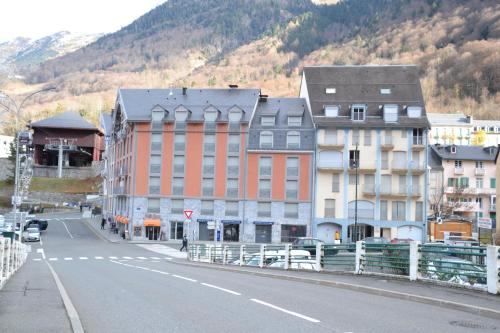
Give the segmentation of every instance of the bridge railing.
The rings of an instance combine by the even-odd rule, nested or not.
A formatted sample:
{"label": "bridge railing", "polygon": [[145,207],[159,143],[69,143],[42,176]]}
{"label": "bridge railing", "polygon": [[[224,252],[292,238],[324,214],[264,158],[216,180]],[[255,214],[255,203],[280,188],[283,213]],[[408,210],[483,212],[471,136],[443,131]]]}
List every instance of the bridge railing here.
{"label": "bridge railing", "polygon": [[27,258],[27,246],[17,241],[13,241],[9,238],[0,237],[0,290],[12,275],[26,262]]}

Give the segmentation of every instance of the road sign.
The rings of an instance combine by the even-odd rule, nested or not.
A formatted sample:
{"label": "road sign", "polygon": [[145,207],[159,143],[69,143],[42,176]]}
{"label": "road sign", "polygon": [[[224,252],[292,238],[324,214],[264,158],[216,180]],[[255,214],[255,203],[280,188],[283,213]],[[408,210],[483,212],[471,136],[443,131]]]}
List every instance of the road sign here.
{"label": "road sign", "polygon": [[184,214],[186,218],[186,219],[190,220],[193,212],[192,210],[184,210]]}
{"label": "road sign", "polygon": [[478,223],[477,221],[478,228],[488,229],[492,229],[492,222],[490,218],[478,218]]}

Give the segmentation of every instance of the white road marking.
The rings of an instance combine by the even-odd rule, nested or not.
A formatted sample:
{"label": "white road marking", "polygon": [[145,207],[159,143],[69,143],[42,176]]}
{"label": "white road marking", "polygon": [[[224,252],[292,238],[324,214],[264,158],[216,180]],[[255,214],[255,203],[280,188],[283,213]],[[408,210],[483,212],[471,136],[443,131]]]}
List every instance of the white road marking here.
{"label": "white road marking", "polygon": [[39,258],[34,258],[33,261],[40,261],[43,259]]}
{"label": "white road marking", "polygon": [[167,257],[163,258],[167,260],[172,260],[174,258]]}
{"label": "white road marking", "polygon": [[134,259],[132,257],[124,256],[123,259],[125,259],[129,260]]}
{"label": "white road marking", "polygon": [[174,277],[186,280],[192,282],[197,282],[197,280],[181,276],[177,275],[171,275]]}
{"label": "white road marking", "polygon": [[164,255],[170,256],[176,258],[183,259],[187,258],[187,252],[181,252],[180,253],[179,248],[174,248],[160,244],[137,244],[137,246],[141,247],[147,250],[158,253]]}
{"label": "white road marking", "polygon": [[148,258],[144,257],[135,257],[138,259],[145,260]]}
{"label": "white road marking", "polygon": [[266,302],[256,299],[249,299],[252,301],[269,307],[274,309],[297,317],[314,323],[319,323],[320,321],[311,317],[306,316],[295,312],[284,309]]}
{"label": "white road marking", "polygon": [[59,259],[57,258],[52,257],[48,259],[50,260],[48,261],[56,261]]}
{"label": "white road marking", "polygon": [[37,249],[37,253],[40,253],[41,254],[43,259],[46,259],[46,257],[43,249],[42,248],[38,248],[40,249]]}
{"label": "white road marking", "polygon": [[80,260],[86,260],[89,258],[87,257],[79,257]]}
{"label": "white road marking", "polygon": [[151,269],[151,271],[157,273],[165,275],[169,275],[170,273],[162,271]]}
{"label": "white road marking", "polygon": [[97,257],[93,257],[97,260],[101,260],[104,258],[100,256],[95,256]]}
{"label": "white road marking", "polygon": [[147,268],[148,267],[134,266],[136,268],[148,271],[151,271],[151,269]]}
{"label": "white road marking", "polygon": [[150,259],[156,260],[160,260],[162,258],[156,257],[150,257]]}
{"label": "white road marking", "polygon": [[118,258],[115,256],[111,256],[107,258],[115,260]]}
{"label": "white road marking", "polygon": [[73,258],[71,257],[65,257],[64,260],[69,261],[73,260]]}
{"label": "white road marking", "polygon": [[61,220],[61,221],[63,224],[67,232],[71,239],[72,239],[74,238],[72,234],[70,232],[67,226],[64,221]]}
{"label": "white road marking", "polygon": [[159,263],[161,261],[152,260],[154,261],[150,261],[153,263]]}
{"label": "white road marking", "polygon": [[40,238],[40,245],[43,246],[43,241],[41,235]]}
{"label": "white road marking", "polygon": [[241,294],[237,292],[227,289],[223,288],[213,285],[205,283],[200,283],[203,285],[212,288],[220,290],[231,294],[240,296]]}

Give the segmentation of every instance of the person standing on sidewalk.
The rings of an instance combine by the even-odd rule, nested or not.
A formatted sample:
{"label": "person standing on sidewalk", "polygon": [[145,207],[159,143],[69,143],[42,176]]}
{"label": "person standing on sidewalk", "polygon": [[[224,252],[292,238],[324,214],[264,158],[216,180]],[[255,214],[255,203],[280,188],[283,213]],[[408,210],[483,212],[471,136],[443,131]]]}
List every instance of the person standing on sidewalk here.
{"label": "person standing on sidewalk", "polygon": [[188,248],[188,242],[187,237],[185,234],[182,241],[182,246],[180,250],[181,253],[185,247],[187,253]]}
{"label": "person standing on sidewalk", "polygon": [[104,230],[105,229],[106,219],[103,217],[101,221],[101,230]]}

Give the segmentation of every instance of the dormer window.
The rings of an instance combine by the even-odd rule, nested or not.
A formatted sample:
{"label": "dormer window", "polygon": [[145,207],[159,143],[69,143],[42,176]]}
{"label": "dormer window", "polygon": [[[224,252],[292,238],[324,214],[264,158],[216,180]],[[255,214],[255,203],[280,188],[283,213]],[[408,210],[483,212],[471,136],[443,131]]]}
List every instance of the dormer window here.
{"label": "dormer window", "polygon": [[261,126],[274,126],[275,124],[275,116],[262,116],[261,119]]}
{"label": "dormer window", "polygon": [[383,108],[383,117],[385,122],[397,122],[398,120],[398,105],[392,104],[385,104]]}
{"label": "dormer window", "polygon": [[353,105],[351,108],[352,118],[350,118],[354,121],[363,121],[365,120],[366,106],[367,105],[363,105],[357,104],[358,105]]}
{"label": "dormer window", "polygon": [[325,91],[326,94],[336,94],[336,88],[326,88]]}
{"label": "dormer window", "polygon": [[451,154],[456,154],[457,149],[456,146],[451,146],[450,149]]}
{"label": "dormer window", "polygon": [[338,117],[339,113],[339,111],[340,107],[336,105],[326,105],[324,108],[325,116],[328,117]]}
{"label": "dormer window", "polygon": [[218,112],[215,108],[211,109],[206,109],[204,115],[204,120],[207,122],[215,122],[218,116]]}
{"label": "dormer window", "polygon": [[242,115],[242,111],[240,110],[230,110],[228,114],[228,119],[230,123],[236,123],[241,121]]}
{"label": "dormer window", "polygon": [[422,115],[422,107],[420,106],[408,106],[407,109],[407,113],[409,118],[420,118]]}
{"label": "dormer window", "polygon": [[187,120],[188,116],[188,112],[189,112],[185,107],[181,106],[175,110],[175,121],[181,122],[185,122]]}
{"label": "dormer window", "polygon": [[381,88],[380,90],[380,94],[383,95],[390,95],[391,93],[391,89],[389,88]]}
{"label": "dormer window", "polygon": [[298,127],[302,125],[302,117],[298,116],[289,116],[288,119],[288,126],[293,126]]}

